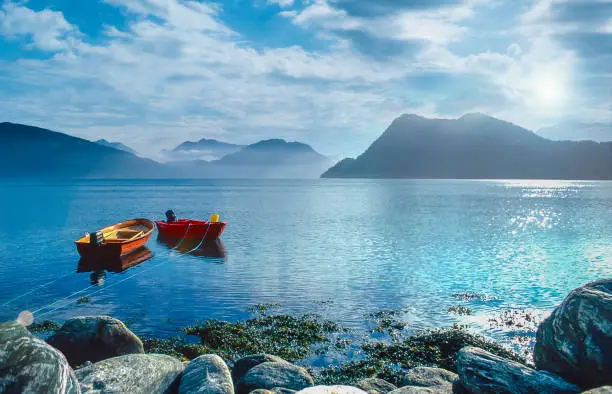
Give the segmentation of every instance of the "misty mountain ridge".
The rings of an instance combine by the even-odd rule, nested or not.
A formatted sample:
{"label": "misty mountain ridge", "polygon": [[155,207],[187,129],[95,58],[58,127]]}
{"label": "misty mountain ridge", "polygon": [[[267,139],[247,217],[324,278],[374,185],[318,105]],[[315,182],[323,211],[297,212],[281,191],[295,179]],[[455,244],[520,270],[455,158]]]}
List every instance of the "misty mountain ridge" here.
{"label": "misty mountain ridge", "polygon": [[138,155],[138,154],[135,150],[124,144],[119,142],[110,142],[105,139],[101,139],[94,141],[94,142],[100,145],[127,152],[132,154],[134,155]]}
{"label": "misty mountain ridge", "polygon": [[280,140],[261,141],[245,147],[225,160],[188,160],[171,162],[162,164],[149,159],[142,158],[103,143],[93,142],[80,138],[42,128],[5,122],[0,124],[0,177],[73,178],[316,178],[331,165],[326,157],[316,152],[308,145]]}
{"label": "misty mountain ridge", "polygon": [[607,142],[612,141],[612,123],[590,123],[573,121],[569,121],[549,127],[542,128],[537,131],[537,134],[549,139],[559,141],[579,141],[592,140],[598,142]]}
{"label": "misty mountain ridge", "polygon": [[483,114],[467,114],[457,119],[431,119],[412,114],[406,114],[395,119],[383,134],[361,155],[355,159],[344,159],[321,176],[328,178],[407,178],[538,179],[612,179],[612,143],[599,143],[591,141],[577,142],[557,142],[548,140],[531,131],[505,121]]}
{"label": "misty mountain ridge", "polygon": [[182,143],[170,150],[164,150],[161,152],[164,158],[169,161],[178,161],[201,160],[210,161],[220,159],[227,155],[238,151],[244,147],[244,145],[239,145],[212,139],[203,138],[198,141],[187,141]]}
{"label": "misty mountain ridge", "polygon": [[0,177],[70,178],[135,178],[144,177],[157,178],[166,177],[170,174],[160,164],[148,159],[138,157],[130,153],[73,136],[37,127],[5,122],[0,124]]}
{"label": "misty mountain ridge", "polygon": [[298,142],[290,142],[280,139],[270,139],[251,144],[236,152],[227,155],[221,159],[208,162],[202,161],[183,161],[170,163],[174,168],[204,177],[213,178],[316,178],[332,164],[331,160],[325,156],[317,152],[309,145]]}

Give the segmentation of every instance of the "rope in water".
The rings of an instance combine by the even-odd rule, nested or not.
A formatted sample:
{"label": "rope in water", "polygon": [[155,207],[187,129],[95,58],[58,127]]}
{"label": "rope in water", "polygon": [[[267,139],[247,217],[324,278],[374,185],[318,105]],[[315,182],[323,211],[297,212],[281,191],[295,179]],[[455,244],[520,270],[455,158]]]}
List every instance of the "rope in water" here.
{"label": "rope in water", "polygon": [[6,306],[11,303],[19,299],[35,292],[41,289],[69,276],[73,274],[73,272],[69,272],[69,273],[53,280],[47,282],[29,291],[11,299],[1,304],[0,305],[1,306]]}
{"label": "rope in water", "polygon": [[[71,298],[86,291],[92,287],[98,286],[96,284],[92,284],[81,290],[75,292],[66,297],[64,297],[51,303],[40,307],[31,313],[35,314],[49,307],[65,300],[69,301],[64,304],[43,313],[37,316],[39,318],[65,307],[74,301]],[[121,280],[120,281],[104,287],[87,295],[87,297],[91,296],[111,287],[115,286],[144,272],[146,272],[152,269],[160,266],[169,261],[166,259],[156,265],[152,266],[147,269],[137,272]],[[189,253],[201,247],[205,240],[211,225],[210,221],[202,239],[196,247],[186,253]],[[170,249],[173,250],[181,245],[185,240],[191,224],[189,223],[181,241],[174,247]],[[170,253],[168,257],[173,256]]]}
{"label": "rope in water", "polygon": [[[124,282],[142,273],[149,271],[162,265],[166,263],[166,259],[158,264],[151,266],[146,269],[138,271],[135,273],[117,282],[107,286],[105,286],[87,295],[88,297]],[[35,317],[42,317],[54,312],[62,308],[67,306],[73,302],[73,300],[69,300],[69,302],[50,310],[43,313]]]}

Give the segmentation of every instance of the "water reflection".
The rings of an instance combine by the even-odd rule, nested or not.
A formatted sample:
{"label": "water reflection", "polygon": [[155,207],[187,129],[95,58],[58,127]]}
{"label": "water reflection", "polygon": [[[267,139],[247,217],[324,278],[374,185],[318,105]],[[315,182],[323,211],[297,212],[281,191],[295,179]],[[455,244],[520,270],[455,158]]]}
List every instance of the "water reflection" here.
{"label": "water reflection", "polygon": [[88,260],[83,258],[78,262],[77,273],[90,272],[91,284],[103,285],[105,279],[106,271],[110,272],[119,273],[139,264],[153,257],[153,254],[150,249],[144,247],[118,259],[92,260]]}
{"label": "water reflection", "polygon": [[178,252],[189,254],[195,256],[213,259],[223,262],[227,259],[227,252],[223,242],[219,239],[212,242],[205,242],[200,245],[201,240],[182,239],[161,234],[159,234],[157,239],[158,243]]}

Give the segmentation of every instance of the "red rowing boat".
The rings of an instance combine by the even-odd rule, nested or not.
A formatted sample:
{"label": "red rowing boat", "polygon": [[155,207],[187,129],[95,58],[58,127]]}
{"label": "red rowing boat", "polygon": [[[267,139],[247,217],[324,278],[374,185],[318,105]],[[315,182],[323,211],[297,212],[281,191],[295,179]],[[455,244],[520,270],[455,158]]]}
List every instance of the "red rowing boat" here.
{"label": "red rowing boat", "polygon": [[218,239],[224,230],[227,223],[225,222],[201,221],[185,219],[180,219],[172,222],[164,221],[155,221],[159,232],[162,235],[175,238],[182,239],[202,240],[204,242],[214,241]]}

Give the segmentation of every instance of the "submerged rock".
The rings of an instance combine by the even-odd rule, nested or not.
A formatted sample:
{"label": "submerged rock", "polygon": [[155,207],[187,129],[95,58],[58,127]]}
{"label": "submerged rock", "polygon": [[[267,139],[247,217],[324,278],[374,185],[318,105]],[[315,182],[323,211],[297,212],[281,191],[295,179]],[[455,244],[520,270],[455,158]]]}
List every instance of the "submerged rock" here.
{"label": "submerged rock", "polygon": [[384,380],[376,378],[367,378],[362,380],[357,383],[356,387],[370,394],[385,394],[392,391],[397,389],[396,386]]}
{"label": "submerged rock", "polygon": [[326,386],[323,385],[311,387],[301,390],[296,393],[301,394],[367,394],[366,392],[360,389],[355,387],[338,385],[334,386]]}
{"label": "submerged rock", "polygon": [[452,392],[452,385],[458,376],[454,373],[441,368],[423,367],[415,367],[408,371],[402,380],[402,386],[432,387],[445,386],[450,387]]}
{"label": "submerged rock", "polygon": [[180,383],[179,390],[179,394],[192,394],[196,393],[213,394],[234,394],[234,387],[229,369],[223,359],[216,355],[204,355],[198,357],[190,362],[183,372]]}
{"label": "submerged rock", "polygon": [[143,345],[140,339],[133,333],[119,320],[106,316],[87,316],[85,317],[77,317],[69,320],[47,340],[49,344],[61,351],[72,365],[79,365],[86,361],[94,362],[113,357],[129,354],[140,354],[144,353]]}
{"label": "submerged rock", "polygon": [[581,391],[578,387],[566,381],[562,378],[546,371],[538,371],[516,362],[496,356],[479,348],[471,347],[465,347],[459,352],[457,364],[458,375],[462,386],[469,391],[476,393],[577,393]]}
{"label": "submerged rock", "polygon": [[265,362],[287,362],[279,357],[273,355],[265,354],[258,354],[256,355],[252,355],[246,356],[236,361],[232,369],[232,377],[235,383],[250,369],[256,366]]}
{"label": "submerged rock", "polygon": [[41,340],[32,336],[23,326],[16,322],[0,323],[0,393],[49,393],[68,394],[81,393],[74,372],[69,365],[64,355]]}
{"label": "submerged rock", "polygon": [[301,390],[314,385],[313,379],[305,369],[284,361],[282,362],[265,362],[257,365],[249,370],[238,380],[237,393],[242,394],[246,394],[253,390],[261,388],[264,389],[272,389],[278,387],[287,388],[293,390]]}
{"label": "submerged rock", "polygon": [[537,331],[534,353],[535,367],[553,372],[585,388],[590,388],[612,384],[612,279],[606,279],[588,284],[572,291],[547,319],[542,322]]}
{"label": "submerged rock", "polygon": [[75,371],[83,393],[111,393],[150,394],[165,393],[177,384],[180,375],[184,368],[183,363],[177,359],[166,355],[152,354],[136,354],[110,358],[90,365]]}

